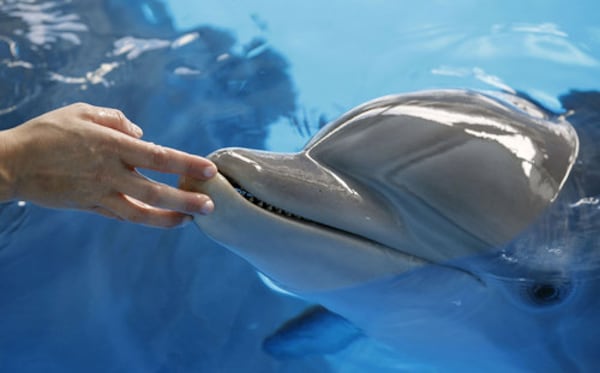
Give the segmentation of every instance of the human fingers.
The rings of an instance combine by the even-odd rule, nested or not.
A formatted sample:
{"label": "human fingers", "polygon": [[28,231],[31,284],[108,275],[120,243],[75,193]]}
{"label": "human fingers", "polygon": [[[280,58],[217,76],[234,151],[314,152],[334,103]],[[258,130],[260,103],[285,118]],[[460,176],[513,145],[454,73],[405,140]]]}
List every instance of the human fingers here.
{"label": "human fingers", "polygon": [[132,139],[129,144],[120,147],[122,160],[131,167],[149,169],[161,172],[189,176],[202,180],[206,180],[216,175],[217,169],[215,165],[207,159],[180,151],[151,143]]}
{"label": "human fingers", "polygon": [[139,138],[144,134],[141,128],[130,121],[121,111],[117,109],[95,106],[83,103],[72,104],[74,109],[80,111],[82,117],[96,124],[106,127],[111,128],[136,138]]}
{"label": "human fingers", "polygon": [[128,196],[117,193],[115,193],[106,197],[103,202],[103,208],[109,211],[120,220],[128,221],[133,223],[165,228],[171,228],[182,224],[191,218],[190,216],[176,211],[166,210],[154,207],[134,199]]}
{"label": "human fingers", "polygon": [[154,207],[177,211],[192,214],[201,214],[205,215],[210,213],[214,210],[214,205],[210,198],[206,195],[187,191],[156,182],[147,178],[134,170],[129,172],[126,177],[122,177],[115,180],[115,188],[120,192],[137,200]]}

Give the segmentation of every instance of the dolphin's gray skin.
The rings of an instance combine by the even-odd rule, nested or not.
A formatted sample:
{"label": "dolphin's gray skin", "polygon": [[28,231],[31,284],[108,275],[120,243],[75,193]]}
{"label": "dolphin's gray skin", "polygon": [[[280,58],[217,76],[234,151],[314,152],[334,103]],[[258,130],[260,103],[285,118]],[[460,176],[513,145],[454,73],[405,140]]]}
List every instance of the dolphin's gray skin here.
{"label": "dolphin's gray skin", "polygon": [[196,218],[197,225],[208,235],[246,259],[272,279],[295,291],[316,291],[338,288],[400,273],[430,263],[445,263],[454,259],[486,252],[510,240],[531,223],[556,197],[576,157],[579,142],[573,128],[560,117],[552,121],[540,110],[528,102],[513,96],[504,96],[510,103],[485,94],[465,91],[434,91],[381,98],[358,107],[326,127],[311,140],[301,153],[283,154],[232,148],[219,150],[210,156],[223,174],[206,183],[186,181],[184,187],[210,193],[217,206],[212,216]]}
{"label": "dolphin's gray skin", "polygon": [[[507,94],[447,90],[383,97],[356,108],[321,130],[300,153],[282,154],[237,148],[222,149],[210,155],[221,173],[209,182],[182,180],[182,188],[211,194],[216,206],[213,215],[196,217],[195,223],[212,238],[244,258],[281,287],[319,303],[350,320],[368,335],[375,337],[400,351],[406,362],[428,361],[431,367],[518,369],[532,368],[502,349],[514,336],[520,349],[526,348],[548,362],[537,366],[550,367],[572,368],[577,365],[559,355],[560,345],[539,345],[539,328],[550,327],[529,314],[527,319],[511,312],[505,320],[522,328],[535,327],[535,332],[502,330],[494,335],[476,322],[490,328],[496,311],[517,307],[511,299],[530,293],[546,302],[568,282],[559,276],[523,277],[522,273],[536,273],[535,263],[521,262],[513,268],[509,259],[498,257],[499,249],[527,229],[557,197],[577,157],[579,143],[575,131],[563,117],[552,117],[526,100]],[[487,363],[473,364],[467,348],[478,348]],[[464,318],[463,312],[482,314],[474,318]]]}

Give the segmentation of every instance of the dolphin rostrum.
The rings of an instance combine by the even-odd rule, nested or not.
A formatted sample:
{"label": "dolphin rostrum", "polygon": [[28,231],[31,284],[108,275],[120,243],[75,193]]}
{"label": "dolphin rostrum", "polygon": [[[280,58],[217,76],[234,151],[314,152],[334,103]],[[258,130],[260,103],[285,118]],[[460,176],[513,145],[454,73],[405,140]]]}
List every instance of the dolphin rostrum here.
{"label": "dolphin rostrum", "polygon": [[[464,352],[453,345],[478,346],[494,362],[508,356],[497,345],[519,333],[497,332],[498,340],[486,339],[484,326],[465,327],[455,320],[466,307],[481,310],[486,304],[491,308],[473,320],[488,320],[493,311],[510,302],[508,293],[495,284],[513,284],[510,270],[489,271],[501,261],[493,254],[531,226],[556,199],[578,155],[579,141],[575,131],[563,116],[553,116],[528,101],[510,94],[456,90],[440,90],[382,97],[355,108],[318,132],[300,152],[285,154],[239,148],[224,148],[209,155],[219,168],[219,175],[208,181],[182,180],[182,188],[210,194],[216,205],[212,215],[195,217],[196,224],[209,236],[248,261],[277,286],[322,305],[351,321],[363,332],[403,351],[407,361],[436,353],[441,367],[466,368],[456,363]],[[529,291],[549,304],[564,282],[550,280],[532,285]],[[311,325],[325,325],[313,320],[338,320],[316,312],[309,315]],[[547,348],[543,357],[552,362],[558,349]],[[515,362],[493,366],[506,369],[520,366]],[[529,273],[535,273],[535,263],[526,263]],[[437,333],[441,338],[433,338],[425,333]],[[523,332],[523,344],[531,336]],[[446,348],[447,355],[435,351]]]}

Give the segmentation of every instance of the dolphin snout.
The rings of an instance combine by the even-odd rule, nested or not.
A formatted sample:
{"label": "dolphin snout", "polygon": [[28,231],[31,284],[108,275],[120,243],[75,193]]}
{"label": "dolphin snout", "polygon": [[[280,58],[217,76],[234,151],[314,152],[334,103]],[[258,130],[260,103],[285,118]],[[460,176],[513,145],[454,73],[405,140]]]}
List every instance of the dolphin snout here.
{"label": "dolphin snout", "polygon": [[276,177],[275,175],[286,174],[286,170],[291,170],[290,161],[296,157],[292,154],[277,154],[265,151],[260,151],[241,148],[226,148],[215,151],[207,157],[216,164],[220,173],[230,180],[236,183],[247,182],[261,184],[262,179]]}
{"label": "dolphin snout", "polygon": [[216,164],[220,172],[226,175],[231,174],[235,175],[241,172],[255,171],[261,168],[253,158],[249,151],[239,148],[223,148],[212,153],[207,157]]}

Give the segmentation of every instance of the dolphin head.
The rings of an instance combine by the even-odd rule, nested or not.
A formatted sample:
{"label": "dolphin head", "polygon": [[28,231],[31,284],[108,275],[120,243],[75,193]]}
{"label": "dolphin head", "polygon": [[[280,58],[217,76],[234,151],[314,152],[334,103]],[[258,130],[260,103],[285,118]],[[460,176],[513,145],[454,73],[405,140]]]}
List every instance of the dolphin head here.
{"label": "dolphin head", "polygon": [[[301,152],[285,154],[238,148],[220,149],[209,156],[219,168],[220,174],[206,183],[190,179],[182,180],[182,188],[208,193],[215,200],[216,210],[209,216],[197,216],[194,221],[206,234],[244,258],[275,282],[293,291],[312,292],[345,287],[399,274],[431,264],[452,266],[456,259],[487,253],[509,241],[531,224],[556,198],[577,156],[578,138],[572,127],[561,117],[553,118],[529,102],[512,95],[449,90],[424,92],[384,97],[361,105],[325,127],[312,138]],[[452,267],[460,272],[470,268]]]}

